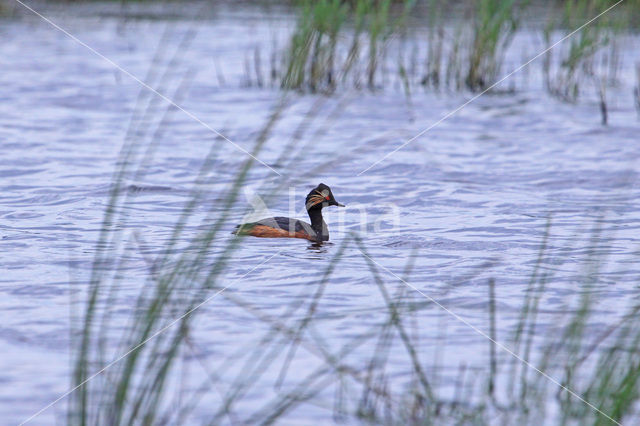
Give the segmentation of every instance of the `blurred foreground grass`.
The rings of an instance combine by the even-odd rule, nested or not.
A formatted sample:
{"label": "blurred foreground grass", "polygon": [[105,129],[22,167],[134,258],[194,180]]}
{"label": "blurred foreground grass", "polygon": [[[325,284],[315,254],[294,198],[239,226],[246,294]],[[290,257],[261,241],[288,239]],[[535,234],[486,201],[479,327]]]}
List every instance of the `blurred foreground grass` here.
{"label": "blurred foreground grass", "polygon": [[[486,282],[486,297],[481,304],[485,320],[474,324],[478,340],[486,343],[486,352],[464,354],[468,360],[454,377],[442,371],[439,356],[426,356],[420,330],[426,314],[439,310],[449,322],[459,322],[451,313],[464,316],[465,311],[439,304],[456,283],[435,295],[419,293],[410,285],[414,266],[423,255],[415,250],[409,254],[402,275],[391,273],[371,256],[365,240],[352,233],[333,247],[326,267],[316,272],[317,280],[304,285],[304,296],[282,307],[282,314],[276,316],[227,286],[237,282],[222,279],[243,239],[228,235],[230,212],[236,208],[236,199],[254,160],[241,157],[235,178],[210,207],[204,229],[195,235],[185,232],[186,224],[195,221],[194,207],[201,202],[206,182],[214,177],[215,149],[203,162],[190,197],[158,257],[150,261],[147,281],[138,285],[129,312],[115,314],[112,306],[127,282],[125,261],[118,256],[136,247],[136,241],[123,238],[126,202],[135,195],[126,183],[149,161],[150,150],[141,149],[138,136],[143,127],[134,119],[114,177],[109,207],[105,213],[80,329],[75,333],[73,386],[79,387],[69,396],[68,423],[80,425],[219,423],[266,424],[290,420],[307,407],[325,410],[334,421],[394,424],[606,424],[633,422],[640,414],[638,402],[640,387],[640,305],[631,299],[612,325],[602,328],[596,299],[600,273],[607,261],[602,245],[602,218],[595,220],[582,258],[573,260],[583,265],[573,301],[549,328],[544,302],[553,286],[553,272],[545,267],[558,252],[549,252],[549,241],[553,234],[553,219],[549,218],[522,302],[516,327],[506,332],[498,323],[502,278],[498,275]],[[356,252],[384,309],[377,309],[376,320],[339,345],[329,345],[319,308],[346,254]],[[222,357],[212,366],[193,349],[199,347],[196,321],[208,310],[199,308],[213,299],[249,318],[258,336],[249,347],[234,347],[221,342]],[[286,111],[286,101],[280,102],[257,135],[251,153],[257,156],[270,139],[271,131]],[[460,343],[445,337],[435,353],[460,352]],[[238,282],[278,254],[270,253],[245,268]],[[301,355],[315,359],[317,363],[301,370],[297,363]],[[199,362],[207,372],[206,377],[188,367]],[[201,402],[213,394],[218,403]],[[400,361],[406,368],[400,375],[396,369]],[[302,125],[296,137],[306,139]],[[193,388],[194,376],[203,385]],[[282,161],[292,160],[284,150]],[[481,272],[492,271],[489,263]]]}

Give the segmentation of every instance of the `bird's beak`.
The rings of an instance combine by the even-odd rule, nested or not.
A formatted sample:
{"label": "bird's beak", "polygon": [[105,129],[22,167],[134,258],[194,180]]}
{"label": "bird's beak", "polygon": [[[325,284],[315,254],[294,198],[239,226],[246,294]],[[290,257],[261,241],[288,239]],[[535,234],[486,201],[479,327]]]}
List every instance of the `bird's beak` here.
{"label": "bird's beak", "polygon": [[345,205],[340,203],[336,201],[335,204],[337,206],[342,207],[346,207]]}

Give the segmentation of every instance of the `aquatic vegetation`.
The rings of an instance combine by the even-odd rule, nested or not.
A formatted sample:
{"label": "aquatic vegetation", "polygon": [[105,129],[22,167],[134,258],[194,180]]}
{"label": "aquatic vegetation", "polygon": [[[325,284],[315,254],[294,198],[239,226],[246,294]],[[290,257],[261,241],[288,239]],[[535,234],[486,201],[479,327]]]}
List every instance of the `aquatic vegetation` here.
{"label": "aquatic vegetation", "polygon": [[[237,222],[229,216],[254,160],[241,161],[234,178],[206,211],[203,230],[195,234],[186,232],[206,194],[206,183],[212,179],[217,151],[214,146],[200,168],[187,203],[173,225],[159,257],[148,260],[148,279],[132,288],[126,284],[127,263],[141,241],[122,239],[121,231],[126,228],[126,203],[138,194],[125,183],[148,163],[153,142],[144,150],[140,142],[153,105],[135,116],[118,164],[99,239],[81,325],[74,347],[74,391],[69,397],[68,424],[191,423],[205,395],[219,395],[214,404],[206,399],[207,422],[271,423],[286,419],[307,404],[326,408],[335,420],[412,424],[460,422],[490,425],[497,415],[507,423],[527,424],[539,421],[604,424],[627,421],[637,416],[640,397],[640,344],[639,303],[630,300],[618,322],[604,329],[598,326],[601,313],[597,298],[601,272],[607,265],[602,245],[604,231],[597,219],[580,258],[572,255],[570,261],[585,264],[576,282],[574,302],[567,305],[564,315],[545,312],[545,302],[554,295],[552,262],[558,262],[558,253],[575,251],[552,249],[553,220],[548,220],[514,326],[501,333],[501,277],[486,280],[486,297],[476,308],[487,323],[467,322],[477,333],[468,339],[486,343],[487,352],[476,354],[456,372],[442,370],[439,360],[446,351],[460,351],[459,343],[451,342],[444,326],[436,350],[419,339],[421,322],[439,312],[442,323],[466,320],[464,316],[452,319],[446,296],[460,283],[455,279],[433,293],[411,287],[414,267],[424,254],[415,249],[408,255],[402,275],[392,273],[371,256],[365,239],[350,233],[332,248],[327,266],[319,269],[315,279],[303,286],[303,293],[275,314],[251,302],[221,279],[243,239],[230,237],[224,230]],[[323,321],[340,314],[324,307],[336,274],[347,261],[350,268],[357,264],[369,272],[371,288],[376,289],[375,320],[337,345],[329,345],[323,334],[331,331]],[[199,350],[198,318],[212,312],[203,308],[211,299],[245,313],[257,335],[249,347],[228,347],[214,363]],[[304,133],[320,108],[314,104],[276,163],[295,162],[299,153],[288,149],[314,137]],[[275,106],[270,117],[256,136],[252,153],[258,155],[284,111],[285,101]],[[116,320],[111,308],[121,298],[132,301],[126,321]],[[294,367],[302,354],[316,361],[302,370]],[[181,386],[196,374],[203,382],[196,389]],[[492,271],[489,263],[478,268],[478,274]],[[192,372],[193,363],[207,373]],[[257,405],[254,391],[262,392]],[[343,106],[338,106],[331,114],[339,114]],[[398,372],[399,359],[405,370]]]}
{"label": "aquatic vegetation", "polygon": [[[118,296],[124,277],[124,261],[109,258],[109,241],[117,241],[119,232],[115,226],[122,218],[120,213],[130,194],[124,183],[125,176],[138,173],[134,166],[143,167],[144,161],[136,160],[140,140],[131,137],[124,146],[119,169],[115,175],[108,208],[105,212],[101,235],[97,248],[80,339],[77,343],[74,380],[77,391],[71,395],[68,424],[130,424],[140,421],[147,423],[162,422],[166,414],[159,409],[168,390],[172,369],[178,361],[189,334],[190,325],[197,309],[215,292],[225,291],[217,281],[233,251],[237,248],[239,239],[230,239],[214,259],[207,256],[215,239],[228,219],[231,208],[254,160],[248,157],[238,171],[235,179],[220,200],[223,211],[214,206],[207,214],[213,220],[204,232],[189,239],[186,249],[176,250],[183,242],[185,225],[189,222],[203,194],[201,187],[209,177],[215,156],[215,146],[203,163],[195,183],[191,198],[178,218],[162,255],[149,264],[149,280],[140,289],[132,310],[130,324],[122,330],[119,325],[113,324],[108,301]],[[256,156],[268,138],[270,131],[277,121],[283,105],[278,105],[263,129],[259,132],[251,155]],[[119,354],[127,355],[117,362],[107,363],[105,357]],[[111,367],[106,371],[97,373],[92,367],[96,365]],[[114,329],[122,333],[122,338],[116,339],[113,334]],[[111,345],[114,340],[121,340],[113,352]]]}
{"label": "aquatic vegetation", "polygon": [[[283,73],[272,67],[272,76],[279,75],[281,88],[332,94],[339,85],[359,89],[376,90],[399,84],[408,97],[418,85],[425,89],[440,90],[443,86],[450,90],[479,92],[491,87],[503,74],[504,56],[520,29],[522,20],[527,14],[530,1],[516,1],[482,0],[455,5],[438,0],[419,2],[401,2],[361,0],[350,2],[328,1],[315,2],[303,1],[298,8],[298,23],[283,57]],[[635,0],[616,5],[615,9],[583,27],[586,22],[614,5],[610,0],[568,0],[552,3],[547,11],[547,22],[542,31],[547,48],[563,37],[572,34],[566,42],[548,51],[541,61],[545,88],[553,96],[566,102],[575,102],[586,87],[597,95],[603,124],[608,121],[607,88],[614,85],[624,63],[620,44],[624,34],[633,29],[640,3]],[[446,17],[454,10],[465,18],[451,21]],[[515,82],[511,78],[509,90],[515,90]],[[393,61],[389,57],[388,52],[393,52]]]}
{"label": "aquatic vegetation", "polygon": [[[186,424],[206,394],[218,395],[215,405],[206,400],[207,423],[275,423],[308,404],[326,409],[335,421],[401,424],[492,424],[498,417],[506,424],[554,423],[599,424],[630,421],[637,417],[640,394],[640,330],[638,301],[630,299],[619,322],[605,329],[599,327],[598,285],[607,260],[599,244],[603,231],[596,220],[583,258],[573,254],[567,261],[584,263],[582,274],[576,278],[575,298],[564,314],[551,318],[544,305],[554,294],[552,264],[563,251],[552,251],[553,221],[549,218],[514,326],[500,336],[501,276],[486,280],[486,297],[472,308],[474,316],[477,338],[488,349],[454,372],[442,370],[439,359],[446,350],[459,351],[461,346],[449,342],[445,326],[436,351],[419,340],[420,320],[439,311],[443,322],[452,321],[445,298],[459,283],[455,278],[430,299],[410,286],[415,267],[425,254],[415,249],[407,256],[402,276],[391,273],[370,256],[365,240],[351,233],[332,248],[326,267],[305,288],[299,298],[275,313],[254,305],[245,296],[223,286],[222,277],[242,240],[228,237],[224,229],[254,161],[241,161],[232,180],[206,210],[205,230],[194,235],[184,231],[204,199],[216,158],[215,146],[203,162],[181,215],[172,226],[160,257],[148,260],[148,279],[141,286],[125,289],[128,254],[139,246],[137,239],[121,240],[126,221],[126,204],[136,193],[125,183],[148,163],[152,143],[144,150],[140,139],[153,104],[134,118],[116,170],[98,242],[82,320],[74,347],[74,387],[68,407],[68,424]],[[384,85],[382,58],[390,36],[391,2],[358,2],[354,5],[333,1],[305,3],[282,81],[283,88],[328,93],[351,81],[376,90]],[[408,96],[416,83],[434,89],[446,84],[457,90],[481,90],[499,73],[500,53],[515,31],[514,8],[483,1],[471,45],[461,25],[448,43],[437,14],[429,25],[427,57],[421,79],[413,49],[409,61],[399,52],[398,73]],[[323,302],[350,252],[347,267],[368,269],[370,287],[375,289],[374,320],[336,345],[327,345],[323,320],[333,315],[362,315],[358,312],[323,311]],[[198,347],[199,308],[215,297],[244,312],[256,336],[250,347],[227,347],[213,365]],[[274,163],[293,164],[315,138],[304,133],[325,98],[320,96]],[[270,117],[255,137],[252,154],[260,153],[284,111],[285,102],[275,106]],[[113,318],[112,300],[127,296],[132,306],[125,322]],[[247,60],[247,75],[254,73],[257,85],[267,84],[260,67],[262,56],[255,50],[253,64]],[[353,18],[353,33],[341,54],[338,36]],[[589,51],[575,50],[575,81]],[[294,366],[303,350],[317,362],[296,370]],[[203,383],[195,390],[180,385],[195,373]],[[478,40],[480,25],[493,33]],[[251,392],[269,389],[257,402]],[[399,360],[406,369],[399,372],[390,365]],[[192,364],[198,364],[206,374],[191,371]],[[491,272],[491,265],[482,265],[482,272]]]}
{"label": "aquatic vegetation", "polygon": [[638,115],[640,118],[640,64],[636,64],[636,85],[634,89],[635,100],[635,104]]}
{"label": "aquatic vegetation", "polygon": [[335,62],[337,39],[338,34],[345,21],[348,7],[339,0],[321,0],[316,2],[306,1],[300,6],[300,15],[296,29],[292,36],[287,57],[286,71],[281,84],[283,88],[298,89],[306,85],[313,92],[320,90],[321,86],[326,87],[326,90],[331,90],[335,84]]}
{"label": "aquatic vegetation", "polygon": [[[598,100],[602,124],[606,125],[608,121],[607,88],[617,86],[623,59],[620,52],[619,46],[626,32],[633,31],[633,21],[640,7],[640,2],[633,0],[622,4],[605,0],[574,0],[563,2],[563,13],[558,17],[551,15],[543,32],[546,45],[550,46],[562,37],[571,36],[563,45],[547,53],[543,65],[545,87],[551,95],[563,101],[573,103],[577,101],[583,91],[592,89]],[[584,24],[590,20],[589,26]]]}
{"label": "aquatic vegetation", "polygon": [[[371,89],[376,88],[376,80],[380,65],[380,57],[384,55],[385,41],[397,29],[402,27],[406,14],[412,7],[413,1],[404,2],[400,13],[392,14],[392,0],[361,0],[351,3],[334,0],[309,1],[305,0],[299,6],[298,22],[284,57],[285,62],[281,85],[285,89],[299,89],[331,93],[336,87],[337,79],[344,82],[355,69],[354,65],[360,61],[362,52],[366,50],[366,85]],[[352,33],[350,45],[345,53],[344,46],[339,46],[338,39],[346,30]],[[356,76],[357,85],[361,80]]]}
{"label": "aquatic vegetation", "polygon": [[424,74],[421,80],[422,86],[429,86],[437,89],[440,85],[442,74],[444,32],[442,13],[444,8],[444,4],[442,0],[430,0],[429,7],[428,26],[427,55],[425,61],[425,67]]}
{"label": "aquatic vegetation", "polygon": [[[573,102],[578,98],[585,75],[585,71],[592,70],[594,57],[596,53],[608,45],[615,36],[613,32],[616,28],[614,19],[610,14],[606,14],[591,24],[583,28],[573,37],[566,41],[569,47],[562,49],[553,78],[549,77],[551,61],[547,60],[545,69],[547,88],[551,94],[565,100]],[[606,9],[610,2],[603,0],[582,0],[578,1],[567,1],[564,5],[562,18],[558,22],[552,16],[544,31],[544,36],[547,45],[551,45],[552,35],[559,25],[566,34],[575,31],[591,18]],[[551,57],[553,53],[551,51],[546,54]]]}
{"label": "aquatic vegetation", "polygon": [[[487,353],[476,355],[486,361],[486,368],[470,371],[462,364],[454,379],[442,379],[438,366],[439,354],[428,358],[418,337],[420,315],[439,310],[444,321],[451,315],[440,304],[455,282],[429,300],[410,286],[413,268],[422,256],[415,248],[408,257],[402,276],[392,274],[369,255],[365,241],[353,233],[338,244],[316,282],[305,285],[308,294],[285,307],[279,317],[258,308],[236,292],[218,284],[226,265],[240,238],[235,238],[213,258],[206,256],[225,216],[214,220],[212,229],[190,241],[188,253],[174,250],[187,220],[202,193],[197,188],[176,225],[164,255],[152,263],[148,281],[139,291],[128,326],[111,322],[108,305],[123,283],[122,262],[104,266],[106,252],[98,251],[94,279],[87,301],[84,325],[77,350],[75,382],[78,387],[71,400],[68,417],[69,424],[179,423],[187,420],[204,393],[221,393],[220,403],[209,407],[211,423],[219,423],[230,417],[243,423],[274,423],[308,403],[315,404],[333,394],[333,402],[328,408],[334,419],[359,420],[375,423],[431,423],[470,422],[489,425],[497,414],[506,422],[530,423],[545,420],[562,423],[612,424],[637,417],[640,394],[640,328],[638,322],[640,305],[632,301],[618,323],[604,329],[594,328],[600,314],[594,290],[606,259],[601,257],[602,228],[596,223],[590,237],[576,303],[567,307],[566,312],[551,323],[543,307],[553,282],[553,273],[544,266],[555,254],[549,248],[554,229],[549,218],[522,302],[518,321],[510,336],[497,336],[500,293],[500,278],[487,280],[486,327],[473,326],[487,345]],[[241,348],[214,368],[203,365],[207,373],[203,386],[191,392],[177,385],[190,370],[184,366],[200,357],[185,358],[184,353],[197,348],[197,337],[192,334],[199,307],[217,295],[264,326],[264,332],[251,348]],[[383,308],[376,313],[380,319],[339,347],[328,347],[322,336],[322,303],[335,274],[349,250],[358,252],[363,266],[368,269]],[[266,395],[251,412],[236,409],[260,381],[270,380],[277,393]],[[227,193],[218,201],[228,208],[250,165],[246,162]],[[318,364],[293,374],[290,369],[302,351],[317,358]],[[407,371],[395,379],[389,366],[391,357],[404,359]],[[280,112],[277,108],[256,142],[258,151]],[[211,162],[205,161],[197,181],[206,181]],[[105,224],[117,224],[111,208],[105,213]],[[445,330],[437,353],[446,352],[448,341]],[[104,358],[124,354],[115,364]],[[276,379],[264,376],[266,371],[279,372]],[[360,364],[353,364],[354,353],[359,353]],[[108,239],[113,230],[103,233],[103,244]],[[126,194],[113,193],[115,201]],[[107,342],[119,342],[113,349]],[[552,404],[558,409],[545,411]]]}
{"label": "aquatic vegetation", "polygon": [[468,69],[466,77],[466,86],[473,91],[483,90],[495,81],[501,68],[502,58],[519,25],[519,18],[518,14],[526,6],[527,2],[519,2],[515,0],[479,0],[475,6],[475,13],[473,34],[468,63]]}

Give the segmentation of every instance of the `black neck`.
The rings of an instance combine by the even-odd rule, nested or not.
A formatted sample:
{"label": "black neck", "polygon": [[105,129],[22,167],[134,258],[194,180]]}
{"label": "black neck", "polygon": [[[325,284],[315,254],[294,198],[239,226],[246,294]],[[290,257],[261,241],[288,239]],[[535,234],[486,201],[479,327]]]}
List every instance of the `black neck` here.
{"label": "black neck", "polygon": [[308,213],[311,221],[311,225],[313,229],[316,233],[319,236],[323,234],[323,222],[322,209],[318,208],[313,208],[308,210]]}

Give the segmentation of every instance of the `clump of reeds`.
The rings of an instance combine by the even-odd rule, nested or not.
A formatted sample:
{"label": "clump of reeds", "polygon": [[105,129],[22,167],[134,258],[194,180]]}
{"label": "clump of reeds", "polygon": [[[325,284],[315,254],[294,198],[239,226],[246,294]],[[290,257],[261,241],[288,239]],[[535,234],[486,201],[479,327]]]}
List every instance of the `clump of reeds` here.
{"label": "clump of reeds", "polygon": [[425,60],[425,67],[424,74],[421,80],[422,85],[438,89],[441,83],[443,70],[444,38],[444,24],[442,16],[445,5],[442,0],[430,0],[429,6],[428,25],[427,53]]}
{"label": "clump of reeds", "polygon": [[[384,62],[386,42],[394,35],[408,31],[407,18],[414,5],[413,1],[403,2],[392,10],[393,4],[390,0],[360,0],[348,3],[337,1],[322,0],[317,2],[304,1],[299,7],[299,18],[285,57],[286,65],[281,84],[283,88],[330,92],[335,90],[336,72],[341,73],[340,81],[345,81],[350,73],[356,73],[351,80],[359,84],[362,80],[370,90],[379,87],[378,74],[387,67]],[[503,55],[518,27],[520,11],[527,2],[487,0],[481,0],[472,7],[474,27],[470,33],[460,26],[455,36],[456,40],[450,47],[448,80],[452,81],[454,74],[449,71],[457,69],[455,76],[459,79],[464,73],[464,86],[471,90],[481,90],[490,84],[500,71]],[[425,72],[422,78],[414,78],[415,66],[409,73],[402,59],[398,61],[397,73],[406,91],[415,80],[425,86],[440,87],[444,56],[443,50],[445,34],[442,17],[447,5],[439,0],[432,0],[428,6],[428,37],[425,56]],[[351,31],[351,42],[346,49],[337,42],[339,33]],[[417,63],[418,52],[413,49],[411,63]],[[462,62],[463,46],[468,49]],[[365,73],[362,79],[357,73],[361,70]],[[358,66],[360,61],[364,62],[362,67]],[[398,51],[399,57],[404,55]]]}
{"label": "clump of reeds", "polygon": [[[617,15],[611,13],[602,16],[588,25],[583,27],[574,35],[566,41],[569,47],[558,49],[556,62],[555,73],[551,74],[553,50],[547,53],[547,58],[544,63],[547,90],[553,95],[565,101],[575,102],[588,75],[593,75],[594,69],[594,56],[606,46],[611,46],[610,58],[616,58],[616,45],[610,42],[615,39],[615,31],[621,28]],[[544,32],[544,37],[548,47],[552,42],[552,36],[557,33],[564,34],[572,33],[588,21],[611,5],[608,0],[574,0],[564,2],[563,13],[559,21],[555,16],[551,16]]]}
{"label": "clump of reeds", "polygon": [[483,90],[496,80],[501,67],[503,57],[519,25],[519,10],[526,6],[527,1],[521,2],[514,0],[480,0],[475,3],[473,34],[469,54],[466,78],[466,86],[473,91]]}
{"label": "clump of reeds", "polygon": [[[386,0],[363,0],[344,2],[326,0],[314,3],[307,0],[300,3],[298,25],[283,56],[284,73],[272,67],[272,75],[278,75],[281,88],[331,93],[340,85],[352,85],[356,88],[382,89],[390,85],[401,86],[406,94],[412,93],[415,85],[437,90],[444,86],[455,91],[463,90],[482,91],[496,83],[502,71],[505,54],[520,27],[529,0],[480,0],[459,6],[469,18],[445,27],[445,16],[455,6],[440,0],[429,0],[421,9],[420,14],[411,14],[415,3],[410,1],[396,3]],[[567,102],[575,102],[584,88],[593,88],[598,97],[603,124],[608,120],[607,88],[615,84],[622,62],[618,39],[622,30],[632,28],[638,1],[634,0],[618,6],[581,29],[546,54],[542,62],[545,88],[550,94]],[[547,48],[563,36],[570,34],[613,4],[608,0],[563,0],[550,6],[548,22],[543,32]],[[390,50],[398,61],[396,66],[388,59]],[[417,63],[423,63],[424,67],[418,71]]]}
{"label": "clump of reeds", "polygon": [[[196,176],[190,196],[157,257],[149,260],[145,255],[145,243],[140,233],[123,240],[130,201],[140,192],[139,187],[128,183],[138,181],[144,174],[153,158],[156,140],[160,138],[176,109],[168,107],[155,132],[149,132],[153,111],[159,110],[159,98],[143,90],[140,95],[118,160],[96,248],[81,327],[74,348],[75,361],[72,382],[74,391],[70,393],[67,424],[145,424],[166,423],[170,418],[179,423],[180,414],[167,409],[166,400],[177,396],[169,392],[176,366],[181,360],[192,323],[200,306],[217,291],[223,291],[219,280],[233,251],[238,247],[239,238],[228,239],[221,245],[213,245],[221,234],[228,234],[223,228],[229,218],[240,188],[245,181],[254,160],[264,145],[285,104],[278,104],[267,122],[258,134],[251,154],[240,165],[233,180],[205,215],[206,230],[196,234],[186,232],[187,226],[194,226],[195,214],[204,194],[203,188],[211,178],[217,150],[214,144]],[[148,279],[141,283],[127,283],[127,269],[135,254],[141,256],[148,265]],[[157,72],[163,51],[163,46],[158,50],[146,81],[164,89],[168,82],[169,71]],[[111,305],[128,301],[131,307],[127,324],[122,322],[123,312],[116,319]],[[177,103],[187,91],[188,75],[172,97]],[[183,45],[191,40],[192,32],[187,32],[183,38]],[[177,53],[170,62],[168,68],[178,60]],[[136,286],[132,296],[130,285]],[[216,255],[209,255],[214,246]]]}
{"label": "clump of reeds", "polygon": [[[351,73],[359,71],[358,62],[362,59],[361,55],[366,52],[365,78],[366,84],[371,89],[375,88],[380,65],[380,59],[384,54],[384,45],[387,38],[398,28],[413,4],[410,0],[403,2],[401,12],[392,14],[392,0],[359,0],[352,2],[345,2],[337,0],[325,0],[315,1],[305,0],[300,2],[298,22],[284,57],[285,64],[281,84],[281,88],[327,92],[335,90],[337,82],[347,80]],[[349,27],[352,34],[348,47],[338,45],[338,37]],[[355,77],[356,84],[360,84],[361,78]]]}
{"label": "clump of reeds", "polygon": [[335,63],[337,40],[338,34],[346,19],[349,6],[338,0],[321,0],[316,2],[304,1],[300,8],[300,14],[296,28],[292,36],[287,57],[286,71],[281,83],[283,88],[292,89],[299,89],[306,85],[312,91],[317,91],[323,88],[330,91],[335,85]]}

